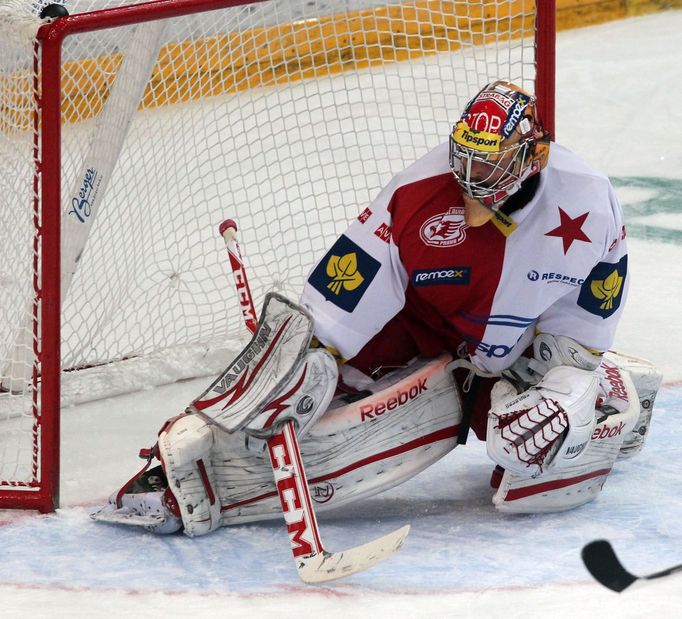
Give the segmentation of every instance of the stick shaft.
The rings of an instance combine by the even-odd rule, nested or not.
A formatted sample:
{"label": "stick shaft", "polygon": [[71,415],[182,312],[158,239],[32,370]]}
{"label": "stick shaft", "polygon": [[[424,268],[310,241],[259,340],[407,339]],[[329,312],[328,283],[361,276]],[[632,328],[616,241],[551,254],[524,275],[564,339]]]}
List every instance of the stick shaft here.
{"label": "stick shaft", "polygon": [[225,243],[237,293],[244,321],[248,330],[252,333],[256,332],[257,325],[257,321],[255,308],[239,245],[236,238],[236,227],[228,225],[221,233]]}

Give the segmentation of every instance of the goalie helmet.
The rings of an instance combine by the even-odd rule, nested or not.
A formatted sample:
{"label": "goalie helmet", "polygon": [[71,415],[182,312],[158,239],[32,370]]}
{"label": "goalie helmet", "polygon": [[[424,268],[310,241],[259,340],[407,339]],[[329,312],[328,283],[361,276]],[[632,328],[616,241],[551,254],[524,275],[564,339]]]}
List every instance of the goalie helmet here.
{"label": "goalie helmet", "polygon": [[454,126],[450,138],[450,167],[464,193],[492,210],[498,210],[508,198],[519,189],[524,180],[540,171],[546,164],[549,152],[549,134],[545,132],[537,116],[536,101],[533,96],[513,84],[502,81],[497,81],[484,87],[467,105],[460,119]]}

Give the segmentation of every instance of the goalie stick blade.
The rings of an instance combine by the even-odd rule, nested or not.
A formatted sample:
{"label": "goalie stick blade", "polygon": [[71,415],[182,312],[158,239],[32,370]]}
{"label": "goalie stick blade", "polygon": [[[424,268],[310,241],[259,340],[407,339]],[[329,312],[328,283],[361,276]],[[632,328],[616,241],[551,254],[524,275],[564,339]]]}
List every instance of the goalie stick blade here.
{"label": "goalie stick blade", "polygon": [[369,569],[387,558],[402,546],[410,530],[410,526],[406,525],[383,537],[363,545],[339,552],[329,552],[325,551],[300,558],[297,567],[300,578],[307,584],[317,584],[330,581],[344,577]]}
{"label": "goalie stick blade", "polygon": [[603,540],[597,540],[587,544],[582,550],[582,558],[586,568],[597,581],[604,586],[612,590],[620,593],[634,583],[638,578],[626,570],[616,555],[609,541]]}
{"label": "goalie stick blade", "polygon": [[339,552],[327,552],[323,546],[294,429],[293,422],[287,421],[278,432],[268,439],[268,450],[279,497],[298,574],[302,581],[309,584],[322,583],[347,576],[368,569],[388,557],[401,546],[409,531],[409,525],[371,542]]}

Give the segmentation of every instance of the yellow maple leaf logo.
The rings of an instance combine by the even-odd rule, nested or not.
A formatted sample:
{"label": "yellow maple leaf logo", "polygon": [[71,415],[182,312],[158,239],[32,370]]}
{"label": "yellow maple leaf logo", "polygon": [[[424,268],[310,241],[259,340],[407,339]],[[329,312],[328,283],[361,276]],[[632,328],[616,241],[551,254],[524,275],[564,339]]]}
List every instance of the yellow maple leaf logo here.
{"label": "yellow maple leaf logo", "polygon": [[594,280],[591,284],[591,291],[596,298],[604,300],[600,305],[600,309],[605,310],[609,310],[613,308],[614,299],[620,294],[624,278],[619,275],[616,268],[609,276],[602,280]]}
{"label": "yellow maple leaf logo", "polygon": [[357,256],[355,252],[340,256],[332,255],[329,260],[326,267],[326,273],[333,280],[326,286],[336,295],[340,294],[342,290],[352,291],[362,284],[364,278],[358,270]]}

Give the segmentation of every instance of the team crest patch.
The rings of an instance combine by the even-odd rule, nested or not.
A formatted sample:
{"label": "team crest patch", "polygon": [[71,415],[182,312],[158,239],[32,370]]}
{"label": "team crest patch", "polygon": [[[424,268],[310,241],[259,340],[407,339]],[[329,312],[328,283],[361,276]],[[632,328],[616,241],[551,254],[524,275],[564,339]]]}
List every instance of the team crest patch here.
{"label": "team crest patch", "polygon": [[380,268],[380,263],[343,234],[336,242],[322,260],[313,271],[308,282],[329,301],[344,311],[352,312],[358,304],[364,293]]}
{"label": "team crest patch", "polygon": [[457,245],[463,242],[466,237],[466,230],[468,226],[465,222],[464,216],[465,210],[463,207],[451,207],[447,212],[436,215],[426,220],[421,227],[419,232],[421,240],[427,245],[435,247],[449,247]]}
{"label": "team crest patch", "polygon": [[589,312],[605,319],[617,311],[620,306],[623,295],[623,291],[627,270],[627,256],[625,256],[616,264],[600,262],[596,265],[582,285],[578,300],[578,305]]}

